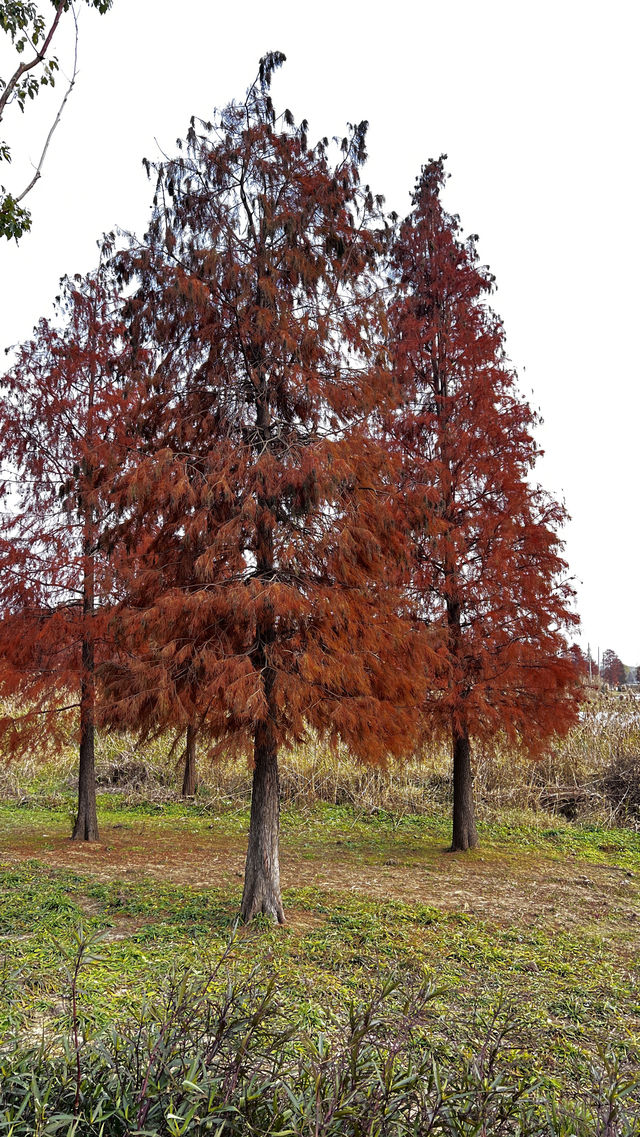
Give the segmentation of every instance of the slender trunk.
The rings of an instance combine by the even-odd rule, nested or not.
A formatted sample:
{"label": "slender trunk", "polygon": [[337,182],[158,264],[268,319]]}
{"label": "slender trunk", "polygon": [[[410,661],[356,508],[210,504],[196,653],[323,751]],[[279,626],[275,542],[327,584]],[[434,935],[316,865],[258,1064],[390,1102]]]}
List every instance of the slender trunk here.
{"label": "slender trunk", "polygon": [[452,851],[466,851],[475,847],[479,843],[476,827],[473,794],[473,778],[470,754],[470,741],[467,731],[459,731],[454,728],[453,733],[453,814]]}
{"label": "slender trunk", "polygon": [[[95,774],[93,701],[89,698],[85,698],[85,690],[90,684],[83,681],[83,693],[81,707],[81,736],[79,758],[78,803],[77,816],[72,834],[72,840],[99,841],[96,799]],[[83,643],[83,656],[85,646]]]}
{"label": "slender trunk", "polygon": [[450,538],[456,528],[455,487],[452,471],[454,467],[450,450],[449,391],[446,352],[446,335],[441,338],[440,331],[445,330],[446,312],[443,306],[436,304],[439,331],[435,341],[432,356],[433,385],[436,396],[436,412],[439,420],[440,436],[440,454],[443,470],[442,520],[450,527],[444,543],[444,595],[446,602],[449,656],[452,670],[451,689],[454,707],[451,724],[453,770],[453,807],[451,851],[467,851],[478,844],[475,816],[469,732],[465,712],[469,690],[464,658],[460,572],[453,543]]}
{"label": "slender trunk", "polygon": [[270,720],[256,725],[254,747],[254,766],[249,837],[241,911],[242,921],[247,922],[260,913],[281,924],[285,921],[280,888],[279,843],[280,791],[277,749]]}
{"label": "slender trunk", "polygon": [[[259,913],[282,924],[285,920],[281,896],[279,862],[280,787],[278,767],[278,744],[275,726],[278,714],[274,698],[275,671],[271,663],[270,652],[276,636],[276,627],[270,592],[275,570],[273,506],[263,480],[258,495],[259,511],[256,528],[256,575],[261,580],[264,591],[256,612],[256,642],[252,657],[252,665],[260,677],[266,706],[266,716],[254,725],[254,764],[249,835],[241,913],[243,921],[248,922]],[[261,374],[259,395],[256,401],[256,432],[261,452],[268,448],[271,438],[268,386],[266,376]]]}
{"label": "slender trunk", "polygon": [[[458,688],[459,707],[452,715],[453,797],[452,851],[466,851],[478,845],[473,794],[473,776],[471,763],[469,734],[464,707],[468,692]],[[461,608],[457,595],[455,571],[451,568],[449,578],[450,593],[447,598],[447,613],[449,633],[449,644],[453,665],[457,671],[462,651]],[[456,676],[458,684],[460,679]]]}
{"label": "slender trunk", "polygon": [[[95,770],[95,651],[94,634],[95,584],[95,529],[92,503],[86,499],[93,472],[88,458],[84,464],[84,476],[78,487],[78,504],[83,526],[83,605],[81,669],[80,742],[78,789],[78,812],[72,835],[72,840],[99,841],[96,799]],[[93,432],[93,416],[95,389],[95,361],[91,361],[87,410],[86,441],[92,440]]]}
{"label": "slender trunk", "polygon": [[189,723],[186,730],[186,746],[185,753],[184,772],[182,786],[182,798],[195,796],[197,789],[196,746],[197,731],[193,724]]}
{"label": "slender trunk", "polygon": [[93,628],[94,602],[94,568],[92,552],[91,520],[87,519],[85,526],[85,563],[83,585],[83,631],[81,657],[80,751],[79,756],[78,803],[77,817],[72,834],[72,840],[95,841],[99,840],[96,799],[94,743],[95,735],[95,668]]}
{"label": "slender trunk", "polygon": [[[257,647],[253,657],[253,665],[260,674],[266,703],[266,718],[256,723],[254,731],[254,765],[249,836],[241,914],[242,921],[249,922],[259,912],[280,924],[285,920],[281,896],[279,862],[280,788],[278,765],[278,748],[275,726],[277,711],[273,696],[276,670],[269,664],[268,651],[274,639],[274,620],[270,601],[265,601],[257,625]],[[265,558],[272,556],[272,536],[269,530],[263,548]]]}

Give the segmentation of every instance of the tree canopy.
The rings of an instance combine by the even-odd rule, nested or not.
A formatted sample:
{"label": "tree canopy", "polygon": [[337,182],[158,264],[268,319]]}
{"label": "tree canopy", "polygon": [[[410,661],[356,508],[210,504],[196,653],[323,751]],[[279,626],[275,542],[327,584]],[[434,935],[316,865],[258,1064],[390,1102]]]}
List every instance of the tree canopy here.
{"label": "tree canopy", "polygon": [[277,861],[277,756],[280,745],[300,741],[308,727],[346,742],[369,763],[409,747],[424,673],[420,635],[402,620],[389,568],[400,533],[379,480],[389,456],[368,430],[368,415],[387,394],[390,378],[383,364],[383,318],[376,268],[387,235],[379,204],[360,182],[367,124],[352,126],[334,153],[326,139],[310,146],[305,122],[297,127],[289,111],[277,118],[269,92],[271,73],[284,57],[267,56],[244,102],[230,104],[211,125],[194,120],[179,157],[158,166],[152,223],[145,239],[120,260],[120,272],[137,285],[128,305],[131,337],[155,361],[135,417],[143,424],[140,459],[123,482],[124,530],[138,550],[129,597],[120,617],[129,657],[110,669],[110,703],[123,708],[124,721],[194,719],[210,738],[254,753],[254,793],[243,914],[248,919],[258,910],[282,920]]}
{"label": "tree canopy", "polygon": [[601,677],[604,681],[612,686],[617,686],[625,681],[626,669],[617,654],[613,649],[606,649],[603,653],[600,670]]}
{"label": "tree canopy", "polygon": [[98,837],[93,780],[93,740],[95,717],[95,665],[104,654],[105,622],[113,596],[114,564],[102,542],[110,508],[107,495],[110,471],[118,451],[114,436],[123,412],[124,393],[120,378],[125,367],[118,299],[109,272],[103,268],[90,277],[63,280],[54,320],[41,320],[31,340],[21,346],[12,369],[4,376],[0,420],[0,446],[6,466],[0,522],[0,692],[21,703],[17,714],[0,717],[0,734],[8,750],[47,748],[64,743],[74,722],[78,721],[80,741],[80,792],[75,836]]}
{"label": "tree canopy", "polygon": [[274,109],[270,80],[285,56],[271,52],[245,96],[205,121],[194,118],[175,155],[147,168],[155,183],[150,226],[87,278],[64,282],[57,321],[42,322],[6,377],[0,441],[20,486],[7,479],[0,547],[0,692],[26,701],[0,724],[17,748],[67,706],[79,711],[80,787],[76,836],[97,837],[92,743],[95,723],[144,738],[162,731],[186,738],[185,792],[192,792],[195,739],[214,753],[246,753],[252,769],[252,801],[241,916],[284,920],[279,869],[279,753],[314,731],[373,765],[412,753],[427,737],[451,739],[454,783],[453,848],[467,849],[476,843],[472,788],[472,744],[504,734],[533,754],[576,719],[579,668],[564,635],[577,622],[560,533],[565,509],[533,481],[535,415],[519,393],[500,321],[487,302],[494,281],[442,202],[443,160],[423,167],[409,215],[399,224],[361,179],[368,124],[350,125],[342,139],[310,141],[308,125]]}
{"label": "tree canopy", "polygon": [[533,438],[535,416],[517,390],[516,377],[506,358],[503,325],[487,303],[494,279],[479,265],[473,237],[462,240],[459,221],[443,209],[444,161],[426,164],[415,188],[412,213],[401,223],[393,251],[390,344],[400,405],[390,421],[391,442],[399,449],[402,465],[400,492],[414,548],[414,564],[409,584],[416,618],[428,627],[440,654],[439,681],[428,686],[424,708],[424,731],[430,735],[444,731],[452,736],[454,761],[454,848],[475,844],[469,751],[469,738],[486,739],[501,731],[534,754],[553,731],[565,729],[576,717],[575,668],[565,651],[564,631],[578,622],[571,606],[574,597],[558,531],[567,517],[563,507],[532,481],[529,474],[539,453]]}

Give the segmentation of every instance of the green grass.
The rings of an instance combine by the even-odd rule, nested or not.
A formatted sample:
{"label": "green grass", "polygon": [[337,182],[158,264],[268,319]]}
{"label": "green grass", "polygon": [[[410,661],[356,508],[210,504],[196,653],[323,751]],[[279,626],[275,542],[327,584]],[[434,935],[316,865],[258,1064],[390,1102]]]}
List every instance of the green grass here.
{"label": "green grass", "polygon": [[[395,980],[398,1023],[403,999],[426,982],[435,991],[413,1042],[425,1054],[433,1054],[456,1079],[496,1023],[504,1035],[506,1076],[542,1081],[555,1101],[574,1101],[598,1082],[600,1070],[619,1061],[622,1072],[640,1069],[640,783],[637,779],[640,730],[637,720],[606,715],[627,705],[611,695],[590,707],[581,725],[536,768],[508,751],[476,756],[480,847],[469,854],[451,856],[446,754],[383,775],[359,768],[346,754],[328,755],[316,741],[283,759],[282,864],[287,925],[276,929],[257,920],[250,928],[236,928],[249,817],[249,777],[241,762],[201,769],[204,777],[195,802],[177,799],[177,774],[163,738],[144,757],[149,781],[135,784],[137,754],[109,735],[99,741],[101,846],[72,846],[69,841],[74,805],[74,747],[51,763],[0,768],[0,1060],[3,1039],[52,1037],[68,1024],[70,979],[79,928],[105,933],[98,952],[80,974],[80,1012],[90,1031],[164,1005],[168,977],[207,972],[227,953],[211,984],[221,990],[229,977],[256,993],[274,981],[285,1020],[297,1033],[331,1031],[346,1020],[350,1003],[363,1009],[381,984]],[[577,825],[539,808],[546,786],[599,786]],[[109,783],[109,769],[130,760],[133,772],[123,786]],[[602,780],[614,774],[613,791],[634,802],[621,810]],[[640,1117],[639,1086],[631,1091],[632,1115]],[[618,829],[601,824],[606,817],[619,821]]]}
{"label": "green grass", "polygon": [[[377,864],[387,856],[402,857],[407,863],[424,857],[425,847],[445,851],[450,841],[450,811],[443,809],[426,815],[412,814],[397,815],[381,809],[359,810],[349,806],[320,803],[307,807],[290,803],[282,810],[282,832],[289,846],[311,861],[335,846],[341,857],[364,863]],[[481,848],[469,856],[521,857],[522,853],[536,851],[560,860],[572,855],[593,863],[640,866],[640,832],[634,829],[610,828],[588,823],[574,824],[563,819],[521,810],[507,810],[500,821],[479,821]],[[102,826],[141,829],[148,833],[216,834],[244,840],[248,830],[249,805],[226,808],[219,803],[178,802],[131,804],[123,795],[97,795],[100,819]],[[0,836],[27,831],[33,848],[46,847],[53,837],[68,836],[73,815],[73,798],[55,809],[36,804],[0,803]]]}
{"label": "green grass", "polygon": [[[517,1023],[512,1030],[513,1062],[526,1072],[559,1080],[570,1092],[591,1078],[591,1065],[605,1048],[624,1061],[636,1061],[640,1052],[640,976],[637,926],[640,837],[634,831],[575,826],[518,814],[508,822],[481,825],[481,848],[464,858],[447,856],[448,818],[359,813],[344,806],[319,805],[307,811],[288,806],[282,817],[283,858],[353,873],[362,882],[357,891],[308,883],[285,889],[284,900],[289,922],[282,929],[259,925],[234,931],[241,881],[223,881],[213,887],[194,887],[145,875],[125,875],[120,860],[111,874],[105,861],[99,874],[46,863],[48,854],[68,832],[68,815],[63,811],[0,806],[0,846],[15,851],[0,861],[0,965],[2,976],[0,1031],[14,1027],[33,1032],[65,1015],[68,961],[78,924],[107,931],[100,958],[84,971],[80,990],[84,1011],[96,1024],[128,1014],[146,995],[158,998],[168,973],[215,961],[233,939],[226,967],[246,977],[256,966],[264,980],[274,977],[290,1018],[315,1027],[390,977],[410,984],[429,979],[440,992],[431,1004],[431,1041],[444,1055],[458,1052],[474,1032],[478,1016],[488,1016],[498,1006],[515,1008]],[[248,821],[247,811],[172,804],[157,808],[119,806],[111,796],[100,817],[107,844],[114,825],[126,848],[143,852],[169,837],[187,850],[193,841],[241,850]],[[474,881],[517,880],[522,872],[539,877],[540,885],[568,866],[576,880],[590,883],[576,888],[575,910],[550,922],[518,918],[518,895],[510,912],[467,911],[455,901],[461,880],[473,901]],[[611,872],[609,914],[593,916],[581,900],[583,891],[591,904],[590,876],[594,872]],[[368,882],[385,870],[394,873],[396,892],[413,887],[410,899],[368,893]],[[415,898],[415,881],[430,880],[430,903]],[[17,848],[32,854],[29,860],[14,859]],[[432,902],[441,882],[443,903]]]}

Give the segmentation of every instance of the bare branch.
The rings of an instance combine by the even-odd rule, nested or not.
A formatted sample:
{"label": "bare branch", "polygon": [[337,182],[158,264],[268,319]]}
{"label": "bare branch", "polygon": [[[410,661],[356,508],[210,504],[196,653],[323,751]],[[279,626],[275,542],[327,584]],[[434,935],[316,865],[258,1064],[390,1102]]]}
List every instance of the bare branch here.
{"label": "bare branch", "polygon": [[40,178],[43,165],[53,134],[59,124],[69,96],[75,84],[77,73],[78,47],[78,23],[75,9],[72,4],[71,8],[73,15],[75,26],[74,58],[72,76],[65,94],[53,123],[48,133],[42,153],[33,178],[21,194],[14,199],[18,203],[22,201],[35,185]]}

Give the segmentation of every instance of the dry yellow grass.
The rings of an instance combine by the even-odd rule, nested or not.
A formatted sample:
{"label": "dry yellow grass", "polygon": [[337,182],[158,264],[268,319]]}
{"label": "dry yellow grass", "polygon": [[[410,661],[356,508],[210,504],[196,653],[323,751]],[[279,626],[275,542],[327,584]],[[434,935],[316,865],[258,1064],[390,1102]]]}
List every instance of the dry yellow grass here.
{"label": "dry yellow grass", "polygon": [[[489,817],[512,809],[545,810],[610,824],[629,824],[640,829],[640,699],[629,692],[595,692],[585,704],[580,723],[564,738],[553,739],[544,757],[535,762],[499,738],[492,747],[475,747],[475,790],[479,815]],[[311,803],[318,800],[351,805],[366,812],[381,809],[395,814],[420,813],[447,806],[451,798],[450,757],[446,745],[434,746],[404,762],[390,762],[386,770],[370,768],[354,760],[344,747],[332,748],[313,736],[306,743],[281,755],[281,782],[284,801]],[[164,737],[137,747],[133,738],[103,734],[98,745],[98,777],[102,790],[124,794],[129,800],[164,800],[178,796],[180,747],[171,748],[172,739]],[[76,755],[72,743],[63,754],[44,760],[37,754],[0,767],[0,797],[19,800],[21,796],[62,797],[73,788]],[[199,754],[201,800],[245,802],[250,798],[250,779],[243,759],[208,761],[204,753]]]}

